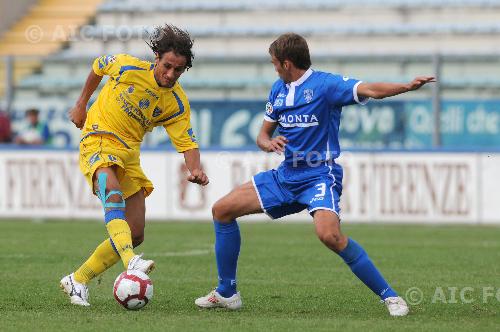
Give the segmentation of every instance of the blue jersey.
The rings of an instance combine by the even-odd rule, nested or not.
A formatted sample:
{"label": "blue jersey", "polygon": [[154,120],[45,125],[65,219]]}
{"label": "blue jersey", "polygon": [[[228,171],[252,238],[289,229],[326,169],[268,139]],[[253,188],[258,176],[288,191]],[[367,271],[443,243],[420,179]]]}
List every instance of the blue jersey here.
{"label": "blue jersey", "polygon": [[333,160],[339,156],[340,151],[338,134],[342,107],[348,105],[356,103],[364,104],[367,100],[359,100],[357,93],[357,87],[362,81],[319,71],[308,69],[300,79],[289,84],[280,79],[275,82],[271,90],[266,108],[265,120],[278,123],[278,133],[289,139],[285,149],[285,165],[318,165],[325,161]]}

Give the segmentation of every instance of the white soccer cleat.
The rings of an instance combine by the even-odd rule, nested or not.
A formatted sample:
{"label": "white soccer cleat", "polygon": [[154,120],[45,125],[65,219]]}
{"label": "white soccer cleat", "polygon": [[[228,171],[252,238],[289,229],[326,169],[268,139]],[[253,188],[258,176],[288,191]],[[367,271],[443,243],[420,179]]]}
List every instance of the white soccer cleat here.
{"label": "white soccer cleat", "polygon": [[79,283],[74,280],[74,273],[66,276],[61,279],[60,283],[60,287],[70,298],[71,303],[76,305],[85,306],[91,306],[88,302],[89,295],[88,288],[85,284]]}
{"label": "white soccer cleat", "polygon": [[409,308],[407,304],[404,299],[398,296],[399,297],[389,297],[384,300],[384,302],[391,316],[406,316],[409,312]]}
{"label": "white soccer cleat", "polygon": [[129,261],[128,265],[127,270],[137,270],[142,272],[146,274],[148,274],[155,268],[155,264],[153,260],[148,260],[142,259],[142,254],[138,255],[136,255]]}
{"label": "white soccer cleat", "polygon": [[214,289],[208,295],[199,298],[194,301],[196,305],[201,308],[226,308],[232,310],[236,310],[242,308],[242,302],[241,297],[239,291],[235,294],[228,298],[222,296]]}

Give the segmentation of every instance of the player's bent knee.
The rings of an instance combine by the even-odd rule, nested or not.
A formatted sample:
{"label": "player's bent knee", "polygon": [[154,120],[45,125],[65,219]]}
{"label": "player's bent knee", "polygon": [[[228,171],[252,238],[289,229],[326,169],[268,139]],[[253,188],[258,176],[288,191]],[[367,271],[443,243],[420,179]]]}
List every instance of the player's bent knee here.
{"label": "player's bent knee", "polygon": [[218,200],[212,207],[212,215],[214,219],[220,222],[228,222],[234,219],[230,210],[230,206],[223,200]]}
{"label": "player's bent knee", "polygon": [[112,189],[108,190],[111,192],[111,191],[115,193],[113,194],[111,194],[106,201],[106,202],[119,203],[123,202],[124,201],[122,192],[118,190]]}
{"label": "player's bent knee", "polygon": [[331,249],[337,252],[338,252],[345,248],[346,243],[347,239],[343,234],[335,232],[331,232],[330,231],[326,232],[318,233],[318,237],[321,242],[326,246]]}
{"label": "player's bent knee", "polygon": [[107,186],[107,174],[103,172],[98,175],[98,179],[97,181],[98,187],[95,192],[101,201],[102,204],[105,211],[107,211],[110,209],[125,209],[125,201],[123,197],[123,193],[121,191],[119,187],[115,188],[112,186]]}

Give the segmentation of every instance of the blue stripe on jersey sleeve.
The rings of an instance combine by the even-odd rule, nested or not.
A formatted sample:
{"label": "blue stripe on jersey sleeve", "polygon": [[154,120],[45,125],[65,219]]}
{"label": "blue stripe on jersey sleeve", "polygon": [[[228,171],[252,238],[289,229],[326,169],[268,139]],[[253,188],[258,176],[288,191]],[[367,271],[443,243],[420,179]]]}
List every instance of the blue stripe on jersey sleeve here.
{"label": "blue stripe on jersey sleeve", "polygon": [[118,82],[121,76],[125,71],[132,70],[146,70],[143,68],[131,65],[126,65],[128,66],[124,66],[120,67],[119,74],[119,75],[116,80]]}

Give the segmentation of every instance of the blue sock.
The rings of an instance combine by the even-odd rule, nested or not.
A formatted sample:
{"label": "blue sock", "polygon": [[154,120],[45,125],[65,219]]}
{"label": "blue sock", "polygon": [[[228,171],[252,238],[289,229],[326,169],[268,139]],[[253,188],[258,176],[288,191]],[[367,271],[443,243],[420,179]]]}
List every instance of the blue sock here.
{"label": "blue sock", "polygon": [[381,274],[372,262],[365,251],[360,245],[350,238],[349,237],[347,247],[341,252],[339,254],[357,277],[368,287],[383,300],[389,297],[397,296],[397,293],[390,287]]}
{"label": "blue sock", "polygon": [[218,282],[217,292],[224,297],[230,297],[236,293],[236,276],[237,264],[240,248],[241,240],[239,228],[236,219],[228,224],[219,223],[218,221],[214,220],[215,238],[215,252],[218,272],[219,284]]}

